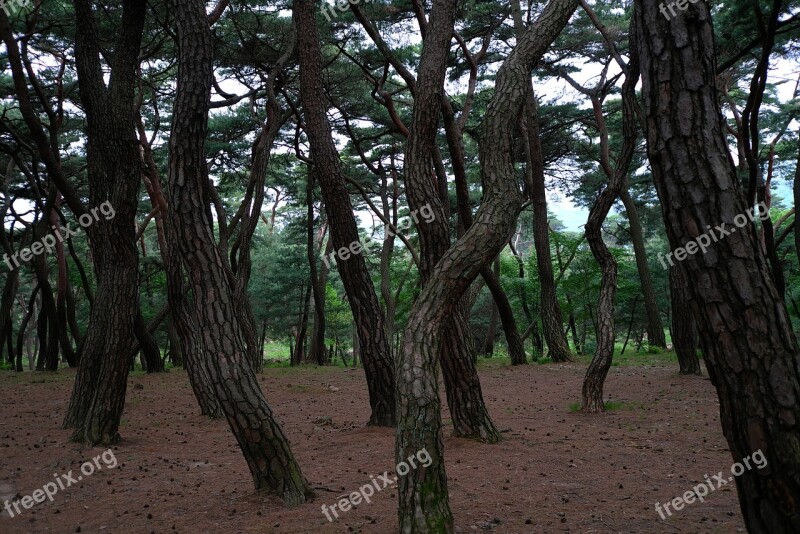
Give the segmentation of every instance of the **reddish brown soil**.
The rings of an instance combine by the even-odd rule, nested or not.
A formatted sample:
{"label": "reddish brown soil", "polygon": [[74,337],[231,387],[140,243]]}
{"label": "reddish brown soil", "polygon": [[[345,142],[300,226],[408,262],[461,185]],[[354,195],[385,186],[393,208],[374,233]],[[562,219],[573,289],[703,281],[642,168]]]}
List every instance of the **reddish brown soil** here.
{"label": "reddish brown soil", "polygon": [[[445,442],[451,504],[459,532],[536,533],[565,532],[603,533],[608,532],[735,532],[744,530],[733,485],[712,492],[704,503],[693,503],[663,522],[653,506],[683,494],[707,475],[729,470],[732,462],[720,429],[716,396],[707,378],[679,377],[673,364],[611,368],[605,393],[623,407],[599,416],[570,412],[578,397],[585,365],[534,365],[511,368],[492,363],[481,367],[482,384],[489,409],[506,440],[492,446],[450,437],[451,426],[445,417]],[[165,375],[131,377],[120,446],[114,448],[119,468],[101,470],[12,519],[0,514],[0,532],[221,533],[390,533],[396,531],[396,493],[391,486],[329,524],[320,510],[386,471],[393,472],[393,431],[363,427],[368,415],[365,380],[360,370],[310,369],[268,369],[260,380],[277,417],[282,422],[303,470],[319,496],[311,503],[290,509],[274,498],[254,495],[248,471],[225,422],[200,418],[184,372],[175,370]],[[75,373],[64,371],[56,375],[2,372],[0,381],[0,501],[29,494],[59,474],[79,470],[81,463],[103,451],[68,443],[69,433],[60,427]],[[318,427],[313,420],[330,416],[334,424]]]}

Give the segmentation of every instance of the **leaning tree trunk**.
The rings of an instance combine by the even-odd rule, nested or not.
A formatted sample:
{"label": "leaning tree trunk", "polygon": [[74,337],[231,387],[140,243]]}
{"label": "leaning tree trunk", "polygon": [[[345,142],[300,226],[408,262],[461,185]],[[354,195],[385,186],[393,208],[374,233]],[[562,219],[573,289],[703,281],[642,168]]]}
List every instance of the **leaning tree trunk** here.
{"label": "leaning tree trunk", "polygon": [[138,342],[145,368],[147,374],[164,372],[165,370],[158,345],[151,333],[149,332],[140,309],[136,312],[134,327],[134,333]]}
{"label": "leaning tree trunk", "polygon": [[[433,282],[432,273],[437,261],[447,252],[451,244],[446,205],[433,179],[436,162],[436,140],[450,40],[453,32],[455,17],[455,1],[445,0],[436,4],[438,8],[427,27],[415,92],[413,114],[405,157],[406,193],[411,210],[420,211],[427,205],[433,214],[432,221],[421,220],[417,226],[420,244],[420,276],[424,287]],[[490,417],[485,406],[475,365],[476,357],[473,344],[466,339],[465,305],[459,300],[451,309],[454,314],[443,322],[443,342],[441,358],[442,371],[456,435],[496,443],[501,437]],[[507,298],[490,268],[487,264],[481,272],[496,301],[503,326],[508,328],[509,352],[515,364],[525,363],[524,349],[516,328]],[[471,215],[463,212],[462,217],[465,227],[471,228]]]}
{"label": "leaning tree trunk", "polygon": [[[442,326],[458,301],[481,271],[498,254],[512,234],[522,203],[511,156],[514,119],[522,110],[531,71],[572,15],[577,6],[577,0],[554,0],[520,41],[498,72],[495,92],[484,119],[480,156],[484,189],[484,199],[475,217],[475,224],[448,250],[437,264],[411,311],[405,331],[397,364],[398,376],[399,426],[397,434],[396,457],[400,462],[425,447],[431,457],[431,464],[425,469],[414,470],[398,480],[399,530],[403,533],[449,533],[454,529],[449,503],[441,434],[441,421],[436,366],[437,357],[441,350]],[[423,54],[430,46],[432,51],[447,49],[450,33],[432,32],[432,28],[450,27],[454,0],[435,0]],[[434,34],[439,41],[429,45]]]}
{"label": "leaning tree trunk", "polygon": [[248,358],[248,353],[237,316],[237,306],[225,261],[215,243],[213,230],[204,199],[208,178],[205,149],[213,72],[213,43],[203,0],[175,0],[171,3],[176,21],[178,48],[178,88],[175,100],[169,148],[169,246],[177,246],[184,266],[193,282],[193,314],[201,333],[201,358],[215,389],[216,396],[247,461],[256,489],[276,494],[290,504],[304,503],[313,493],[291,451],[287,439],[267,403]]}
{"label": "leaning tree trunk", "polygon": [[[758,238],[752,224],[747,224],[747,207],[728,147],[715,79],[716,61],[711,15],[707,2],[691,3],[682,14],[667,21],[659,12],[658,0],[635,0],[634,13],[643,78],[642,88],[649,158],[671,246],[684,246],[716,226],[715,241],[706,253],[691,254],[684,261],[706,366],[719,395],[722,426],[734,460],[738,462],[757,451],[763,452],[767,468],[746,470],[735,479],[744,520],[750,534],[786,534],[800,531],[800,402],[799,350],[786,309],[772,279],[770,267],[758,245]],[[746,224],[732,232],[730,227],[742,223],[743,216]]]}
{"label": "leaning tree trunk", "polygon": [[155,219],[157,238],[166,276],[167,296],[171,317],[168,326],[171,359],[174,365],[181,365],[186,369],[190,384],[201,410],[201,414],[214,418],[222,418],[222,412],[216,397],[213,386],[202,360],[200,336],[196,322],[191,317],[179,252],[175,246],[170,244],[167,237],[169,207],[161,185],[161,181],[143,123],[139,117],[137,121],[140,144],[145,164],[144,182],[153,206],[159,207]]}
{"label": "leaning tree trunk", "polygon": [[688,374],[701,375],[701,370],[697,351],[698,339],[696,323],[692,314],[691,296],[685,269],[680,263],[676,263],[670,267],[669,276],[672,311],[672,338],[674,349],[678,357],[680,369],[680,374]]}
{"label": "leaning tree trunk", "polygon": [[620,198],[624,204],[630,225],[630,231],[638,273],[640,279],[647,318],[647,326],[648,340],[650,345],[666,348],[666,339],[657,304],[655,292],[647,260],[642,227],[635,204],[628,190],[627,180],[620,190]]}
{"label": "leaning tree trunk", "polygon": [[[319,179],[332,239],[336,250],[342,251],[359,242],[359,235],[337,150],[333,142],[330,125],[328,120],[322,76],[322,60],[315,4],[310,0],[297,0],[294,5],[294,14],[298,36],[298,52],[300,67],[300,85],[306,130],[314,161],[315,176]],[[336,262],[354,318],[366,377],[372,413],[368,424],[379,426],[394,426],[396,421],[394,375],[388,341],[384,324],[385,319],[363,254],[352,254],[345,260],[340,258]]]}

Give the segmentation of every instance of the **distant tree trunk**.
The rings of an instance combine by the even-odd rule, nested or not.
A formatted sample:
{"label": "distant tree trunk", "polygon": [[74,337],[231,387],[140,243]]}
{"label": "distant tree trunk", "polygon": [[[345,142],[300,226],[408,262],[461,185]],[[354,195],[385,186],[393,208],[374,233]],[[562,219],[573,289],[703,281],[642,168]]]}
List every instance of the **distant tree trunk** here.
{"label": "distant tree trunk", "polygon": [[[754,226],[749,223],[714,243],[708,253],[690,255],[681,263],[685,267],[706,368],[719,396],[721,422],[734,461],[738,462],[758,451],[763,454],[767,469],[748,469],[734,478],[747,531],[754,534],[786,534],[800,531],[800,458],[798,454],[800,410],[800,352],[786,308],[773,282],[769,264],[761,251]],[[683,246],[705,232],[708,225],[726,224],[729,230],[748,208],[730,155],[716,81],[716,54],[710,9],[706,2],[691,3],[680,16],[665,20],[656,0],[636,0],[634,6],[637,50],[642,66],[643,117],[646,122],[648,155],[671,247]]]}
{"label": "distant tree trunk", "polygon": [[[563,331],[563,320],[554,278],[550,245],[544,167],[544,159],[541,146],[538,107],[533,90],[533,86],[529,82],[524,109],[522,134],[527,162],[526,183],[533,207],[533,233],[540,287],[540,308],[544,337],[548,347],[548,356],[555,362],[566,362],[571,360],[571,355],[566,337]],[[513,5],[516,35],[519,40],[524,32],[518,0]]]}
{"label": "distant tree trunk", "polygon": [[690,289],[684,268],[680,263],[676,263],[670,267],[669,276],[672,311],[672,337],[673,345],[678,357],[681,374],[690,374],[701,375],[701,368],[697,354],[698,338],[696,324],[693,314]]}
{"label": "distant tree trunk", "polygon": [[[18,288],[19,276],[19,270],[15,269],[8,273],[3,287],[2,300],[0,300],[0,333],[4,336],[0,338],[0,361],[2,361],[3,348],[5,337],[10,341],[13,337],[13,324],[11,312],[13,308]],[[8,348],[7,361],[13,365],[15,360],[13,347],[13,343],[9,341]],[[0,232],[5,231],[0,228]]]}
{"label": "distant tree trunk", "polygon": [[630,232],[639,276],[641,283],[647,319],[648,340],[650,345],[666,348],[666,339],[657,304],[655,292],[647,260],[646,252],[642,227],[635,204],[628,190],[627,179],[620,191],[620,198],[624,204],[630,225]]}
{"label": "distant tree trunk", "polygon": [[[443,326],[464,293],[480,273],[508,242],[522,203],[511,158],[514,117],[521,112],[531,71],[576,9],[576,0],[553,0],[545,9],[538,20],[518,43],[497,73],[496,89],[484,117],[480,153],[484,198],[475,218],[475,224],[439,260],[410,312],[398,360],[398,428],[396,442],[396,460],[404,460],[425,447],[432,460],[428,467],[412,471],[398,480],[399,530],[404,533],[450,533],[454,531],[444,464],[436,364],[442,345]],[[419,80],[427,80],[425,71],[448,55],[453,28],[455,0],[434,0],[423,48]],[[427,112],[432,106],[428,99],[440,98],[445,73],[434,67],[431,94],[425,94],[419,86],[415,101],[414,114]],[[435,141],[436,132],[433,128],[418,139],[412,136],[409,143],[419,143],[421,149]],[[438,199],[431,179],[423,182],[425,194],[421,200]],[[420,168],[422,175],[429,174],[427,165]]]}
{"label": "distant tree trunk", "polygon": [[[52,287],[49,281],[49,266],[44,254],[39,254],[34,257],[32,261],[38,284],[41,290],[41,304],[37,324],[37,332],[41,349],[37,365],[37,370],[42,370],[54,371],[58,370],[60,349],[59,344],[60,338],[57,306]],[[47,223],[43,221],[38,225],[39,231],[34,233],[34,241],[41,240],[47,232]]]}
{"label": "distant tree trunk", "polygon": [[15,369],[18,372],[23,372],[22,356],[23,354],[23,346],[27,337],[28,323],[35,313],[36,298],[40,289],[38,285],[36,285],[29,298],[25,312],[25,313],[20,324],[20,328],[17,335],[17,357]]}
{"label": "distant tree trunk", "polygon": [[[317,262],[317,248],[315,244],[314,229],[313,174],[309,171],[306,195],[307,213],[307,254],[310,271],[310,278],[314,308],[314,317],[309,354],[309,360],[319,365],[324,365],[326,361],[325,332],[326,327],[325,320],[325,279],[328,273],[323,264],[322,273],[318,273]],[[321,235],[320,242],[325,236]]]}
{"label": "distant tree trunk", "polygon": [[602,238],[602,225],[623,186],[636,145],[636,98],[635,87],[639,77],[638,59],[634,56],[629,62],[622,89],[623,111],[623,143],[616,161],[616,167],[612,169],[609,155],[609,140],[602,113],[602,101],[598,96],[592,96],[592,103],[600,132],[602,157],[601,164],[609,180],[607,186],[600,194],[590,212],[585,232],[587,240],[593,255],[600,267],[602,276],[597,312],[597,347],[584,379],[582,394],[582,411],[593,413],[604,411],[603,386],[612,362],[615,340],[615,315],[614,311],[617,283],[617,262]]}
{"label": "distant tree trunk", "polygon": [[[332,140],[322,77],[322,59],[316,19],[317,11],[312,0],[297,0],[294,5],[294,15],[298,36],[298,52],[300,67],[300,88],[304,110],[304,119],[314,161],[315,175],[319,180],[334,248],[339,251],[345,251],[353,244],[359,244],[359,235],[337,150]],[[344,260],[340,259],[336,262],[357,327],[372,411],[369,424],[379,426],[394,426],[396,421],[394,371],[382,311],[363,254],[355,254]]]}
{"label": "distant tree trunk", "polygon": [[150,333],[145,322],[140,309],[136,313],[134,328],[134,333],[138,342],[144,365],[148,374],[153,373],[159,373],[165,371],[159,348],[154,338]]}
{"label": "distant tree trunk", "polygon": [[[493,356],[495,340],[497,333],[498,311],[497,306],[494,300],[490,300],[489,305],[490,309],[489,318],[486,336],[482,347],[481,354],[488,358]],[[499,257],[495,259],[494,268],[495,273],[499,273]]]}
{"label": "distant tree trunk", "polygon": [[214,239],[213,230],[204,199],[208,178],[205,149],[213,72],[213,43],[203,0],[174,0],[171,4],[176,23],[178,51],[178,78],[169,146],[169,212],[168,239],[180,252],[181,262],[193,282],[193,318],[202,332],[200,357],[213,384],[218,401],[247,461],[256,489],[276,494],[289,504],[303,503],[314,494],[302,474],[281,428],[275,420],[248,359],[247,349],[237,316],[237,308],[228,270]]}

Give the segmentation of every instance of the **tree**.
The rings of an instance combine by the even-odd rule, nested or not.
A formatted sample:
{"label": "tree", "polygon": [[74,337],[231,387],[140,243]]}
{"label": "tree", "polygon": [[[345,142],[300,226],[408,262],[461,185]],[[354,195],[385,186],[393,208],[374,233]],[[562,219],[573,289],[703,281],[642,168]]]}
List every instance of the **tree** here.
{"label": "tree", "polygon": [[314,162],[314,172],[319,181],[324,200],[326,212],[334,247],[340,254],[336,264],[346,289],[356,325],[360,351],[367,379],[372,411],[369,424],[381,426],[394,426],[396,420],[394,375],[382,311],[362,254],[343,254],[360,243],[359,236],[337,151],[332,139],[322,80],[322,60],[315,16],[316,10],[311,0],[298,0],[293,7],[298,36],[298,52],[300,67],[300,84],[306,130]]}
{"label": "tree", "polygon": [[[770,274],[770,267],[759,247],[754,226],[747,224],[728,235],[722,235],[707,253],[691,255],[684,262],[706,366],[718,393],[723,430],[735,461],[761,450],[770,469],[746,471],[735,479],[745,523],[750,533],[796,533],[800,524],[797,502],[800,497],[800,457],[797,453],[800,387],[800,369],[798,365],[798,346],[784,305]],[[677,248],[724,223],[730,227],[736,217],[747,216],[747,207],[727,145],[715,77],[717,66],[710,10],[705,2],[690,4],[680,15],[667,20],[660,12],[657,0],[635,0],[635,35],[642,72],[643,113],[650,161],[671,245]]]}
{"label": "tree", "polygon": [[304,503],[313,493],[291,451],[286,437],[266,401],[249,360],[245,341],[238,321],[231,276],[215,243],[206,203],[208,172],[204,149],[207,131],[213,72],[213,45],[204,3],[200,0],[174,0],[172,5],[177,27],[178,55],[178,89],[175,102],[170,140],[169,185],[169,244],[181,252],[181,266],[189,272],[192,283],[192,318],[203,333],[200,342],[201,357],[223,412],[245,456],[256,489],[276,494],[289,504]]}
{"label": "tree", "polygon": [[701,375],[701,370],[697,352],[698,340],[696,322],[692,314],[691,298],[686,274],[683,266],[679,263],[675,263],[670,269],[670,290],[672,309],[672,331],[671,335],[675,351],[678,357],[681,374],[688,374]]}
{"label": "tree", "polygon": [[[441,345],[442,325],[471,283],[507,243],[522,205],[521,195],[517,186],[511,153],[514,119],[522,109],[531,71],[576,9],[578,2],[571,0],[555,0],[549,3],[536,22],[525,34],[498,72],[494,95],[485,115],[480,153],[484,186],[484,200],[475,217],[475,223],[440,259],[412,309],[404,335],[397,364],[399,401],[396,458],[401,461],[425,447],[432,458],[428,468],[413,471],[398,481],[400,531],[404,533],[453,532],[453,527],[444,464],[436,364]],[[451,0],[436,0],[431,18],[431,28],[447,27]],[[436,197],[433,183],[429,180],[427,197]],[[449,41],[450,35],[439,35]]]}

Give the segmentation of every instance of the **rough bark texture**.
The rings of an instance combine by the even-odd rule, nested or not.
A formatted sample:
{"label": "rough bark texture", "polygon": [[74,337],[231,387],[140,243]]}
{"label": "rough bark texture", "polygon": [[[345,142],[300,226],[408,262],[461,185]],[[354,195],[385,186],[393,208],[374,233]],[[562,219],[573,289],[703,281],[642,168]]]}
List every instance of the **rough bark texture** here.
{"label": "rough bark texture", "polygon": [[[65,425],[76,429],[73,439],[94,444],[108,444],[119,442],[118,429],[124,406],[129,368],[128,349],[132,345],[134,320],[138,307],[138,255],[135,245],[135,224],[141,175],[138,145],[134,132],[134,90],[146,8],[140,1],[128,0],[123,2],[123,11],[113,56],[109,83],[106,87],[100,56],[100,41],[90,1],[75,0],[76,42],[75,51],[80,93],[87,119],[87,154],[90,206],[96,208],[109,201],[116,214],[110,220],[99,214],[86,230],[89,236],[97,283],[97,290]],[[70,195],[59,185],[68,202]]]}
{"label": "rough bark texture", "polygon": [[[760,450],[767,461],[765,469],[749,469],[735,479],[745,524],[751,534],[800,532],[800,374],[797,345],[786,310],[772,280],[769,266],[757,245],[757,234],[750,224],[713,243],[707,253],[690,255],[683,263],[687,273],[706,366],[719,395],[722,426],[735,462]],[[668,21],[660,14],[657,0],[636,0],[634,12],[643,78],[644,113],[649,157],[672,248],[679,247],[723,222],[730,230],[734,218],[748,209],[728,148],[715,79],[716,62],[711,16],[706,2],[691,3],[681,15]]]}
{"label": "rough bark texture", "polygon": [[672,309],[672,340],[674,349],[678,357],[681,374],[688,374],[701,375],[701,370],[697,354],[698,338],[696,324],[693,314],[687,276],[683,266],[678,262],[670,267],[669,275],[670,279],[670,289]]}
{"label": "rough bark texture", "polygon": [[[306,130],[314,161],[315,175],[319,180],[334,248],[340,251],[360,241],[344,174],[341,169],[338,153],[332,139],[322,79],[322,63],[319,34],[316,22],[316,9],[312,0],[298,0],[294,5],[294,13],[298,34],[298,51],[300,66],[300,85]],[[394,374],[384,322],[384,317],[363,254],[352,254],[344,261],[341,254],[336,262],[354,318],[367,380],[372,411],[369,424],[380,426],[394,426],[396,420]]]}
{"label": "rough bark texture", "polygon": [[[420,274],[423,286],[433,282],[431,275],[436,264],[450,247],[451,243],[446,206],[443,201],[435,179],[435,149],[449,46],[455,19],[455,2],[451,0],[436,3],[428,26],[419,67],[419,79],[416,86],[413,114],[405,157],[406,195],[412,212],[429,205],[434,216],[432,221],[420,220],[417,226],[420,243]],[[455,435],[492,442],[500,441],[500,435],[490,418],[484,402],[475,364],[476,353],[467,333],[464,304],[460,302],[452,308],[453,314],[437,327],[444,327],[441,363],[450,411],[454,422]],[[488,266],[484,269],[487,286],[493,284],[498,309],[505,307],[507,313],[503,317],[503,324],[516,334],[516,326],[506,297]],[[515,363],[524,363],[526,357],[518,333],[508,351],[516,354]],[[471,225],[469,214],[462,214],[464,225]]]}
{"label": "rough bark texture", "polygon": [[[484,189],[484,200],[475,217],[475,223],[439,261],[410,313],[397,364],[399,409],[396,459],[405,459],[423,448],[429,452],[432,462],[427,468],[414,470],[398,480],[399,514],[399,530],[403,533],[445,533],[453,531],[453,520],[449,505],[441,435],[441,420],[436,368],[437,357],[441,349],[442,333],[440,325],[452,312],[455,305],[481,271],[500,251],[511,236],[522,203],[511,158],[514,119],[522,110],[531,70],[567,22],[577,6],[575,0],[553,0],[525,35],[498,72],[494,96],[485,114],[480,151]],[[436,0],[434,4],[429,30],[450,21],[452,0]],[[436,36],[445,42],[429,45],[430,33],[426,39],[423,55],[446,48],[450,34]]]}
{"label": "rough bark texture", "polygon": [[650,345],[666,348],[666,339],[657,304],[655,292],[648,264],[642,227],[635,204],[625,183],[620,192],[620,198],[623,202],[630,225],[631,240],[633,245],[636,264],[641,284],[647,319],[647,326],[648,340]]}
{"label": "rough bark texture", "polygon": [[178,46],[178,87],[171,130],[169,172],[170,242],[178,244],[182,262],[192,283],[193,316],[201,336],[201,357],[215,390],[218,401],[247,461],[256,489],[275,494],[291,505],[304,502],[312,493],[260,388],[250,362],[237,314],[234,292],[223,257],[214,242],[213,228],[206,209],[204,190],[208,181],[205,146],[213,71],[213,43],[202,0],[175,0],[171,3],[176,22]]}

